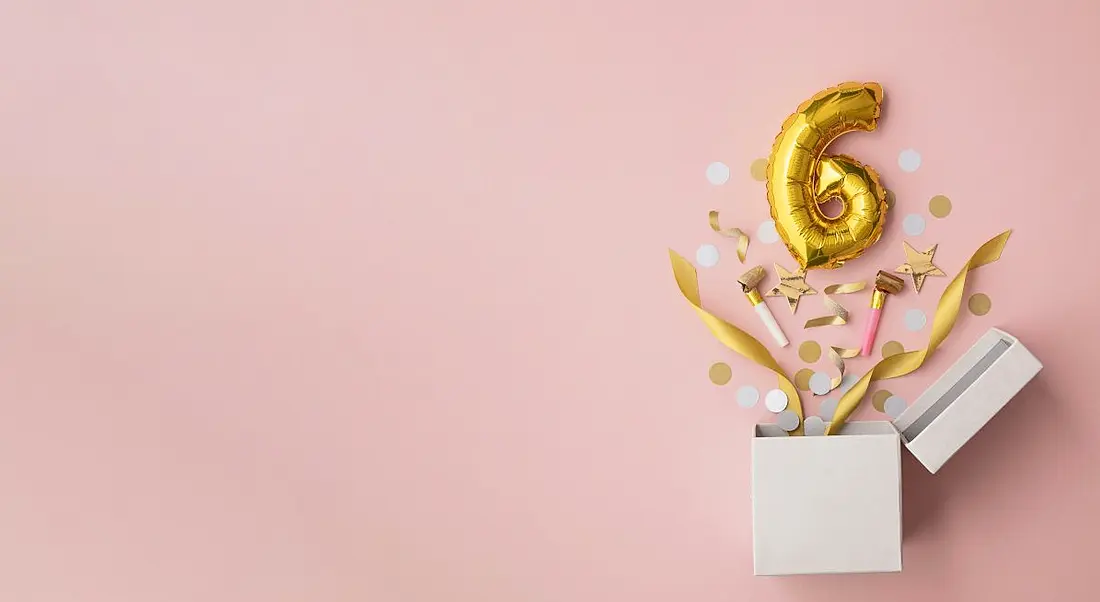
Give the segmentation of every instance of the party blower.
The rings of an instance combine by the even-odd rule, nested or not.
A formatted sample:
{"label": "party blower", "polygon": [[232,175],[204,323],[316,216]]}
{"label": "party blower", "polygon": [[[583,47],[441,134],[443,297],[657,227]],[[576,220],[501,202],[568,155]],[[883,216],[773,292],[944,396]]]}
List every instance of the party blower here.
{"label": "party blower", "polygon": [[885,271],[879,271],[876,276],[875,287],[871,300],[871,309],[864,335],[861,351],[861,356],[869,356],[872,350],[885,301],[887,295],[900,293],[904,286],[904,281]]}
{"label": "party blower", "polygon": [[740,276],[738,280],[747,298],[752,304],[760,318],[777,343],[782,347],[789,345],[789,341],[781,329],[756,287],[764,279],[766,272],[762,266],[756,266]]}

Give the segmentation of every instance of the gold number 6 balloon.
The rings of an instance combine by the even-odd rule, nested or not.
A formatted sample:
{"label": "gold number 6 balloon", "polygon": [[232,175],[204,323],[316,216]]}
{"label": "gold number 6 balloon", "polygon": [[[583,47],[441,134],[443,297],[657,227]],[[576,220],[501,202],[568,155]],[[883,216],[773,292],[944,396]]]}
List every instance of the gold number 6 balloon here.
{"label": "gold number 6 balloon", "polygon": [[[860,255],[881,237],[887,210],[885,190],[873,169],[846,155],[824,155],[825,148],[840,135],[856,130],[873,131],[879,118],[883,94],[880,84],[850,82],[821,91],[805,102],[785,121],[774,143],[767,167],[767,193],[772,216],[778,233],[792,254],[804,268],[835,268]],[[824,215],[819,206],[834,197],[839,199],[843,207],[839,215],[830,218]]]}

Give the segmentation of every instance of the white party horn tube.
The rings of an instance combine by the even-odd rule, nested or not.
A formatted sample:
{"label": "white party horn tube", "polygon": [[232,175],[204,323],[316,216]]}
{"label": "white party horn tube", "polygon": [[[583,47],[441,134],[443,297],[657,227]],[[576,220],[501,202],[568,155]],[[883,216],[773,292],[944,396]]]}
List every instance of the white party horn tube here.
{"label": "white party horn tube", "polygon": [[782,347],[789,345],[789,341],[781,329],[756,287],[764,279],[766,272],[762,266],[756,266],[740,276],[738,280],[746,297],[754,307],[759,317],[775,340]]}

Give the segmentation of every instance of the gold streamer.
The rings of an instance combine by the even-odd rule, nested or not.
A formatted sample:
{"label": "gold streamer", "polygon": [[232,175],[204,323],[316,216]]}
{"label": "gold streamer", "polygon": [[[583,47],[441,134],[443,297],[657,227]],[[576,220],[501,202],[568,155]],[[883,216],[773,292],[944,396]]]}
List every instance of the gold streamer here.
{"label": "gold streamer", "polygon": [[928,345],[925,349],[906,352],[888,357],[880,361],[869,371],[839,400],[837,409],[825,433],[832,434],[838,431],[859,404],[872,382],[900,377],[915,371],[930,357],[950,333],[957,319],[962,300],[967,274],[971,271],[998,260],[1012,231],[1005,231],[986,242],[975,252],[948,285],[940,298],[935,312]]}
{"label": "gold streamer", "polygon": [[833,315],[816,317],[806,321],[804,329],[827,326],[847,324],[849,314],[848,310],[835,300],[830,298],[829,295],[840,294],[848,294],[862,291],[866,285],[863,281],[848,283],[834,284],[826,287],[823,292],[823,302],[826,307]]}
{"label": "gold streamer", "polygon": [[675,278],[682,294],[689,301],[712,334],[723,344],[737,353],[774,372],[778,376],[779,387],[788,397],[787,409],[795,413],[799,419],[799,427],[790,435],[803,435],[803,411],[797,390],[765,346],[752,336],[726,321],[702,309],[696,270],[689,261],[670,249],[669,254]]}
{"label": "gold streamer", "polygon": [[737,238],[737,255],[740,262],[744,264],[749,242],[749,237],[741,230],[737,228],[722,229],[719,223],[719,212],[713,210],[709,212],[709,219],[710,227],[717,233],[725,237]]}
{"label": "gold streamer", "polygon": [[829,349],[828,356],[839,374],[830,380],[831,384],[830,393],[841,385],[846,369],[844,359],[850,359],[859,356],[861,350],[858,348],[843,348],[834,346]]}
{"label": "gold streamer", "polygon": [[[825,326],[844,325],[848,323],[849,313],[847,309],[828,295],[837,294],[848,294],[862,291],[867,285],[863,282],[833,284],[825,288],[823,292],[823,302],[826,307],[833,315],[821,316],[807,320],[803,329],[815,328]],[[860,348],[844,348],[835,346],[829,348],[828,357],[838,373],[836,377],[831,379],[830,393],[840,386],[846,370],[844,359],[849,359],[859,356]]]}

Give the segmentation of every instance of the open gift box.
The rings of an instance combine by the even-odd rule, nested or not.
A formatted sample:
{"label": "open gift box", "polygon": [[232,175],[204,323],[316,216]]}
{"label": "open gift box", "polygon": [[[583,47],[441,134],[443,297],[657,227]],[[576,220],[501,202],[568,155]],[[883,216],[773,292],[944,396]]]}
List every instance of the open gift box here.
{"label": "open gift box", "polygon": [[892,423],[886,422],[854,422],[846,424],[839,434],[827,436],[788,437],[786,432],[772,424],[755,425],[752,443],[752,493],[754,566],[756,575],[781,575],[831,573],[894,572],[902,569],[901,470],[900,462],[901,446],[905,447],[933,474],[1039,372],[1043,366],[1015,337],[993,328]]}

